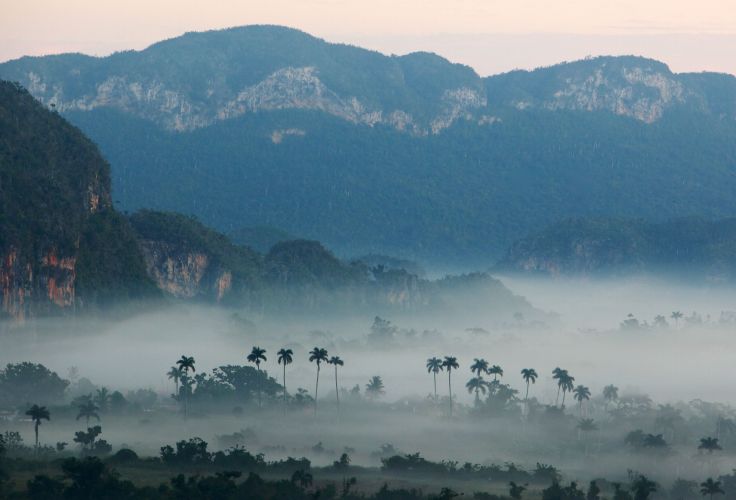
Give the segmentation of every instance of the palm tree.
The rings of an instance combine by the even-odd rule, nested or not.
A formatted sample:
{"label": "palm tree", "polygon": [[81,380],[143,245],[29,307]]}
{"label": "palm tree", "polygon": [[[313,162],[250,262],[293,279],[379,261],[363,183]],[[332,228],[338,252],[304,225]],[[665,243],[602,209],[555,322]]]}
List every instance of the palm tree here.
{"label": "palm tree", "polygon": [[89,427],[89,421],[91,417],[96,418],[98,422],[100,419],[98,412],[99,408],[92,400],[91,395],[86,397],[85,397],[78,407],[78,414],[75,420],[79,420],[81,418],[85,418],[87,427]]}
{"label": "palm tree", "polygon": [[489,364],[487,361],[481,358],[475,358],[473,363],[470,367],[472,373],[474,373],[477,377],[481,377],[482,374],[488,372]]}
{"label": "palm tree", "polygon": [[175,392],[178,396],[179,392],[179,381],[182,374],[181,369],[173,365],[166,374],[170,380],[173,379],[175,383]]}
{"label": "palm tree", "polygon": [[559,397],[562,384],[561,385],[560,380],[567,371],[562,369],[558,367],[556,367],[553,371],[553,379],[558,381],[558,389],[556,399],[555,406],[557,406],[559,402]]}
{"label": "palm tree", "polygon": [[618,388],[613,385],[608,385],[604,387],[603,392],[604,399],[606,400],[606,411],[609,403],[618,399]]}
{"label": "palm tree", "polygon": [[680,327],[679,326],[679,320],[683,317],[683,313],[679,311],[673,311],[671,314],[671,318],[675,321],[676,325],[676,328]]}
{"label": "palm tree", "polygon": [[478,376],[472,378],[465,384],[469,394],[475,391],[475,401],[477,405],[480,399],[479,392],[481,392],[485,395],[488,389],[488,384],[482,377]]}
{"label": "palm tree", "polygon": [[313,477],[311,473],[305,471],[300,469],[293,473],[291,478],[291,482],[295,484],[298,483],[302,489],[305,489],[312,485]]}
{"label": "palm tree", "polygon": [[373,399],[379,397],[385,393],[384,389],[384,385],[381,376],[373,376],[366,385],[366,395]]}
{"label": "palm tree", "polygon": [[711,454],[715,451],[722,450],[722,449],[717,438],[710,437],[700,438],[700,443],[697,450],[704,450]]}
{"label": "palm tree", "polygon": [[721,487],[720,481],[715,481],[711,478],[708,478],[706,481],[700,484],[701,489],[700,491],[703,496],[708,495],[711,500],[713,499],[713,495],[720,494],[725,494],[725,491]]}
{"label": "palm tree", "polygon": [[579,385],[573,390],[575,398],[579,403],[579,412],[582,417],[582,405],[583,401],[589,400],[591,393],[588,387],[581,385]]}
{"label": "palm tree", "polygon": [[[180,359],[176,363],[178,366],[179,370],[184,372],[184,377],[189,383],[188,377],[188,373],[190,369],[194,372],[196,371],[195,366],[195,360],[193,357],[182,355]],[[185,387],[184,396],[184,411],[185,417],[188,413],[189,388],[191,387],[191,383]],[[180,374],[180,381],[182,380],[182,376]]]}
{"label": "palm tree", "polygon": [[287,397],[286,384],[286,366],[292,363],[293,359],[293,353],[292,349],[282,348],[277,353],[278,358],[277,359],[278,363],[283,365],[283,381],[284,403],[284,407],[286,408]]}
{"label": "palm tree", "polygon": [[538,377],[538,375],[534,368],[526,368],[521,370],[522,376],[526,383],[526,387],[525,402],[528,400],[528,396],[530,381],[533,385]]}
{"label": "palm tree", "polygon": [[102,387],[96,391],[94,398],[94,402],[99,408],[101,412],[106,412],[108,408],[111,397],[108,388]]}
{"label": "palm tree", "polygon": [[562,407],[564,408],[566,393],[574,389],[574,380],[576,379],[568,374],[567,370],[563,370],[563,374],[557,384],[561,387],[563,396],[562,401]]}
{"label": "palm tree", "polygon": [[[583,432],[587,433],[592,431],[599,430],[593,419],[586,418],[584,419],[580,419],[577,424],[576,427],[578,431],[578,440],[580,440],[580,437]],[[585,454],[587,457],[588,451],[588,441],[586,437],[585,444]]]}
{"label": "palm tree", "polygon": [[452,369],[459,369],[459,365],[456,357],[450,356],[445,356],[443,361],[442,366],[447,369],[448,375],[449,398],[449,402],[450,408],[449,416],[452,417],[452,411],[453,403],[452,396],[451,373]]}
{"label": "palm tree", "polygon": [[504,372],[502,368],[498,365],[494,365],[488,369],[487,372],[489,375],[493,375],[493,379],[495,383],[497,381],[497,377],[502,377]]}
{"label": "palm tree", "polygon": [[310,362],[316,362],[317,367],[317,371],[315,391],[315,403],[314,410],[315,416],[317,413],[318,387],[319,382],[320,366],[322,362],[328,362],[328,353],[326,349],[317,347],[315,347],[308,353],[310,354],[309,359]]}
{"label": "palm tree", "polygon": [[46,419],[44,420],[50,421],[50,413],[48,409],[44,406],[39,406],[35,403],[25,414],[30,417],[34,423],[35,437],[35,446],[36,452],[38,452],[39,442],[39,427],[41,424],[41,420]]}
{"label": "palm tree", "polygon": [[434,395],[435,403],[437,400],[437,389],[436,376],[439,372],[443,370],[442,360],[436,357],[432,357],[427,360],[426,365],[428,373],[432,373],[434,381]]}
{"label": "palm tree", "polygon": [[256,364],[257,369],[258,373],[258,401],[259,409],[261,406],[261,382],[260,363],[263,361],[267,361],[265,354],[266,350],[261,348],[255,345],[252,349],[251,353],[247,355],[247,361]]}
{"label": "palm tree", "polygon": [[338,356],[332,356],[328,361],[328,363],[334,365],[335,371],[335,383],[336,393],[337,409],[339,414],[339,400],[338,379],[338,375],[337,371],[339,366],[343,366],[344,364],[343,360]]}
{"label": "palm tree", "polygon": [[637,479],[633,481],[631,489],[634,493],[634,500],[644,500],[648,499],[650,494],[657,492],[657,484],[641,474]]}

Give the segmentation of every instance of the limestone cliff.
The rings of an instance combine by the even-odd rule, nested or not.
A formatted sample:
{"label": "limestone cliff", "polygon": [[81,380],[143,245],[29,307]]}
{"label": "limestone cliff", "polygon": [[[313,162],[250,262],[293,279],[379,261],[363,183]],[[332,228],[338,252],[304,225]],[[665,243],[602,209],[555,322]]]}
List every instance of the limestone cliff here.
{"label": "limestone cliff", "polygon": [[202,251],[188,251],[166,242],[147,240],[142,240],[140,244],[149,275],[153,278],[160,289],[174,297],[187,299],[198,298],[220,302],[232,291],[232,272],[214,261],[212,256]]}
{"label": "limestone cliff", "polygon": [[88,236],[93,225],[108,230],[116,215],[112,207],[109,186],[109,167],[95,147],[81,132],[55,113],[48,111],[21,88],[14,84],[0,81],[0,245],[0,283],[1,305],[0,316],[22,320],[28,317],[68,310],[90,296],[85,293],[79,296],[80,268],[83,285],[104,281],[127,282],[146,279],[134,266],[129,266],[122,277],[110,270],[115,266],[104,260],[126,259],[125,252],[138,252],[119,230],[109,235],[122,247],[111,253],[110,244],[99,240],[93,243]]}

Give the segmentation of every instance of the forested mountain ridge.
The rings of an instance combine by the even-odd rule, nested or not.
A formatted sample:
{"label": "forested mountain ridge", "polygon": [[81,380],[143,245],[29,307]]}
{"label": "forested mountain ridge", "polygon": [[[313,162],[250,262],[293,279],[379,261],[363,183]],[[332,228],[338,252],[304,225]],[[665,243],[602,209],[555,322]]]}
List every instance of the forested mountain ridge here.
{"label": "forested mountain ridge", "polygon": [[160,288],[171,298],[245,307],[255,311],[278,311],[281,315],[292,312],[312,313],[345,311],[349,314],[359,311],[373,313],[380,312],[422,311],[428,313],[470,309],[481,302],[485,311],[495,311],[501,318],[517,312],[534,315],[538,313],[521,297],[515,296],[498,280],[482,273],[448,277],[438,280],[425,279],[401,266],[402,262],[396,261],[393,266],[375,265],[376,255],[349,262],[342,261],[318,242],[306,240],[281,241],[263,255],[245,246],[235,245],[226,237],[205,226],[194,218],[174,213],[165,213],[146,210],[130,215],[129,220],[137,235],[148,273]]}
{"label": "forested mountain ridge", "polygon": [[502,272],[518,272],[556,276],[603,276],[645,273],[654,275],[687,277],[698,281],[733,282],[736,278],[736,218],[709,220],[698,218],[678,219],[657,223],[636,219],[619,219],[593,218],[589,219],[569,219],[553,225],[546,229],[514,243],[495,268]]}
{"label": "forested mountain ridge", "polygon": [[392,56],[323,41],[296,30],[271,26],[255,26],[202,33],[190,33],[146,48],[98,59],[77,54],[21,59],[0,64],[0,75],[20,81],[47,106],[52,104],[96,141],[111,163],[115,202],[130,211],[146,208],[190,214],[219,231],[234,235],[243,227],[267,227],[323,243],[343,257],[374,253],[469,269],[492,264],[512,242],[567,217],[639,217],[656,220],[688,216],[727,217],[736,214],[736,77],[718,74],[675,74],[663,63],[639,57],[603,57],[483,78],[468,68],[427,53]]}
{"label": "forested mountain ridge", "polygon": [[231,242],[226,236],[185,215],[146,210],[125,217],[114,209],[110,194],[109,167],[94,144],[56,112],[47,110],[18,84],[0,81],[0,266],[0,318],[20,319],[96,309],[133,300],[165,297],[226,304],[258,310],[299,311],[311,312],[342,307],[346,311],[410,310],[454,306],[445,296],[460,293],[483,294],[494,303],[529,312],[532,306],[486,274],[438,281],[426,281],[402,269],[374,268],[362,262],[343,262],[316,241],[298,240],[277,242],[265,255]]}
{"label": "forested mountain ridge", "polygon": [[80,131],[55,113],[48,111],[16,84],[0,81],[0,282],[2,298],[1,315],[19,319],[102,301],[111,296],[129,298],[153,293],[155,289],[142,266],[135,238],[126,222],[111,207],[109,167],[96,148]]}
{"label": "forested mountain ridge", "polygon": [[723,75],[673,74],[664,63],[639,57],[600,57],[528,71],[515,71],[482,79],[470,68],[426,52],[389,56],[352,46],[327,42],[297,30],[276,26],[249,26],[189,34],[156,43],[142,51],[121,52],[102,58],[74,54],[16,59],[0,65],[0,76],[20,82],[39,100],[62,111],[113,108],[152,121],[169,130],[191,130],[253,112],[284,109],[318,110],[349,121],[372,126],[381,124],[418,134],[437,133],[461,118],[486,122],[496,118],[485,113],[500,107],[531,109],[603,110],[649,122],[659,120],[666,109],[682,105],[705,112],[736,117],[736,80]]}

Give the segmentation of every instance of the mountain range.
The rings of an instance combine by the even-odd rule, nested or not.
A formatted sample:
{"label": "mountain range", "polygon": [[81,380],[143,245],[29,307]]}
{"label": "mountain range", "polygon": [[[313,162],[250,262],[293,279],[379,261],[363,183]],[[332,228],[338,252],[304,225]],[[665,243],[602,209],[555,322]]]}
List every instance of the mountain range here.
{"label": "mountain range", "polygon": [[356,47],[326,42],[299,31],[275,26],[250,26],[185,35],[138,50],[99,58],[76,54],[24,58],[0,64],[0,78],[18,81],[43,104],[60,112],[96,142],[111,165],[114,204],[122,210],[153,209],[187,213],[220,231],[237,235],[249,227],[267,227],[323,242],[342,256],[384,254],[459,267],[492,264],[513,241],[566,218],[595,216],[646,218],[654,221],[686,216],[725,217],[736,214],[736,77],[720,73],[674,74],[664,63],[640,57],[602,57],[482,78],[471,69],[429,53],[388,56]]}
{"label": "mountain range", "polygon": [[40,316],[110,310],[110,306],[123,305],[138,310],[142,302],[153,304],[173,300],[223,304],[260,315],[267,312],[320,314],[326,311],[350,314],[425,310],[439,314],[468,307],[475,300],[490,303],[501,319],[513,312],[535,313],[525,299],[513,295],[501,282],[483,273],[435,280],[424,279],[402,261],[380,256],[370,256],[349,263],[337,258],[319,242],[300,239],[280,240],[289,236],[260,227],[240,234],[241,238],[272,244],[264,253],[236,243],[192,217],[176,213],[142,210],[130,215],[119,213],[112,204],[110,192],[110,168],[94,144],[58,113],[47,109],[18,84],[0,80],[0,319],[13,318],[13,322],[0,322],[0,328]]}
{"label": "mountain range", "polygon": [[501,273],[522,273],[546,276],[608,277],[644,274],[654,276],[685,279],[691,283],[734,283],[736,279],[736,218],[713,220],[691,217],[655,223],[639,219],[588,218],[564,220],[514,243],[495,267]]}

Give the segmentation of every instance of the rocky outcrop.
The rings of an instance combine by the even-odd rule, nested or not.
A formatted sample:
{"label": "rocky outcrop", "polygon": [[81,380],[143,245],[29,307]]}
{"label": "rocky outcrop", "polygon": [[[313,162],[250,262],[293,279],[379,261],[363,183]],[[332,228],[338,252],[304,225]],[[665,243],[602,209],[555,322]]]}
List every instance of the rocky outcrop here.
{"label": "rocky outcrop", "polygon": [[275,72],[256,84],[245,87],[232,99],[225,101],[211,89],[206,92],[204,98],[196,99],[182,91],[168,88],[166,82],[160,80],[132,81],[125,75],[111,76],[97,84],[94,89],[80,97],[70,97],[66,93],[62,82],[46,82],[46,77],[30,70],[23,78],[36,98],[62,112],[75,111],[89,111],[99,108],[109,107],[155,122],[169,130],[186,131],[206,127],[218,121],[232,119],[248,113],[289,109],[320,111],[356,124],[372,126],[381,124],[417,134],[438,133],[460,118],[473,119],[474,111],[487,103],[480,91],[464,87],[447,90],[437,104],[440,112],[426,123],[419,124],[409,111],[399,109],[389,110],[364,104],[359,96],[339,94],[320,80],[318,67],[285,67]]}
{"label": "rocky outcrop", "polygon": [[[125,242],[134,244],[126,235],[127,226],[122,223],[112,207],[109,180],[109,167],[92,143],[58,114],[47,110],[16,84],[0,81],[0,128],[3,138],[0,142],[0,265],[0,318],[12,318],[19,321],[32,317],[69,311],[83,303],[90,305],[94,303],[100,283],[114,283],[119,291],[123,286],[121,282],[134,277],[146,281],[145,275],[136,276],[135,259],[140,258],[135,247],[127,246]],[[36,87],[44,88],[40,79],[34,79]],[[128,263],[122,271],[117,259]],[[85,293],[79,293],[80,277]]]}
{"label": "rocky outcrop", "polygon": [[219,302],[223,300],[232,288],[232,272],[213,263],[211,256],[203,252],[185,250],[172,244],[160,241],[142,240],[140,245],[145,261],[147,271],[161,290],[174,297],[184,299],[191,299],[195,298]]}
{"label": "rocky outcrop", "polygon": [[659,120],[668,109],[685,104],[704,112],[736,117],[736,79],[722,75],[673,74],[664,63],[639,57],[599,57],[528,71],[518,71],[482,78],[466,67],[453,64],[433,54],[416,53],[401,57],[385,56],[353,47],[348,49],[287,28],[259,26],[190,34],[142,50],[98,59],[73,54],[44,58],[25,58],[0,64],[0,76],[21,82],[38,100],[63,112],[111,108],[152,122],[171,131],[191,131],[248,114],[271,111],[296,110],[318,111],[353,123],[371,126],[383,125],[415,135],[439,134],[460,119],[485,123],[483,117],[496,112],[498,107],[520,110],[547,110],[604,111],[650,123]]}
{"label": "rocky outcrop", "polygon": [[553,92],[553,97],[544,101],[542,107],[552,110],[565,109],[584,111],[607,111],[619,115],[632,117],[647,123],[652,123],[661,118],[666,109],[674,105],[684,103],[687,92],[683,85],[668,71],[648,66],[638,66],[618,68],[607,72],[604,63],[587,76],[575,78],[566,78],[564,86]]}

